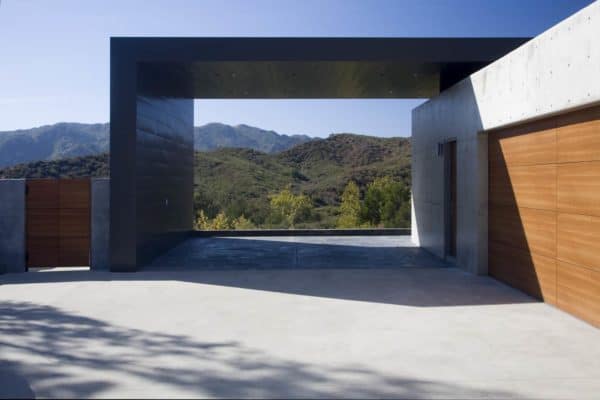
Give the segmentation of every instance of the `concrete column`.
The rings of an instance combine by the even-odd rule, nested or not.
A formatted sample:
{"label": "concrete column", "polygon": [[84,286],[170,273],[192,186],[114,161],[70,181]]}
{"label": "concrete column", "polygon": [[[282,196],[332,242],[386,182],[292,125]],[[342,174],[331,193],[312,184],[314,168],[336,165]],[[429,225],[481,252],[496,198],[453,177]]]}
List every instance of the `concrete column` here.
{"label": "concrete column", "polygon": [[25,247],[25,179],[7,179],[5,180],[0,180],[0,273],[13,272],[26,272]]}
{"label": "concrete column", "polygon": [[91,245],[90,268],[96,270],[109,270],[110,225],[110,179],[106,178],[93,178],[91,181]]}

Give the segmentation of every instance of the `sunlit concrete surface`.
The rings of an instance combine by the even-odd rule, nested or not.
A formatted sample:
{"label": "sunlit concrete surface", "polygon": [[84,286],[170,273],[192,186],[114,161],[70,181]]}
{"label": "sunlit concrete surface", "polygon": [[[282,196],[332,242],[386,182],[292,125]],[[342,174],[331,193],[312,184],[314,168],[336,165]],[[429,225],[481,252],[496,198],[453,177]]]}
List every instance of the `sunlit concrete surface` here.
{"label": "sunlit concrete surface", "polygon": [[86,271],[36,272],[0,275],[0,396],[5,397],[232,397],[473,398],[596,398],[600,390],[600,331],[548,305],[539,302],[488,277],[472,276],[455,268],[326,269],[146,270],[132,274]]}

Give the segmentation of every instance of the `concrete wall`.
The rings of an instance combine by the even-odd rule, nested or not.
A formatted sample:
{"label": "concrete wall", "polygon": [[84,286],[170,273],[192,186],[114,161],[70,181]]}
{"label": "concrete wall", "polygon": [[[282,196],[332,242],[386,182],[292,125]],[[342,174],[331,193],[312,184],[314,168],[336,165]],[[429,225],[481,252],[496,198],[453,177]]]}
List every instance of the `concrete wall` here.
{"label": "concrete wall", "polygon": [[90,268],[97,270],[106,270],[109,268],[110,224],[110,180],[107,178],[92,178],[91,183],[91,243]]}
{"label": "concrete wall", "polygon": [[453,139],[457,139],[457,265],[472,273],[487,274],[487,138],[484,131],[536,119],[595,104],[600,101],[600,2],[595,2],[512,52],[413,110],[412,151],[413,216],[412,221],[413,241],[439,256],[444,256],[444,159],[437,154],[438,143]]}
{"label": "concrete wall", "polygon": [[8,179],[6,180],[0,180],[0,273],[11,272],[22,272],[26,271],[25,254],[25,180],[19,179]]}

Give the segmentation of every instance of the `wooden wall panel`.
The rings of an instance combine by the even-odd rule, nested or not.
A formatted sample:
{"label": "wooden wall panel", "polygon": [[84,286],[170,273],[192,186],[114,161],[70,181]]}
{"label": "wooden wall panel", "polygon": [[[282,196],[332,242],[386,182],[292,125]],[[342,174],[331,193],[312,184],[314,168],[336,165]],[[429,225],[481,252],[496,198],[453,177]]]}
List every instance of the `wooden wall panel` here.
{"label": "wooden wall panel", "polygon": [[58,209],[48,208],[28,208],[27,211],[26,225],[27,237],[57,237],[59,233],[58,226]]}
{"label": "wooden wall panel", "polygon": [[600,271],[600,217],[559,213],[558,218],[558,231],[557,254],[558,259],[564,261],[594,269]]}
{"label": "wooden wall panel", "polygon": [[59,231],[58,226],[58,185],[56,180],[36,179],[26,181],[26,262],[28,267],[49,267],[58,265],[58,249],[59,245],[58,240]]}
{"label": "wooden wall panel", "polygon": [[59,265],[66,266],[85,266],[89,265],[89,257],[90,241],[89,237],[64,237],[60,239],[59,256]]}
{"label": "wooden wall panel", "polygon": [[89,237],[90,233],[90,213],[89,209],[78,209],[59,209],[59,229],[61,237]]}
{"label": "wooden wall panel", "polygon": [[556,132],[554,127],[542,126],[542,130],[526,134],[521,133],[521,129],[511,129],[508,134],[495,135],[492,141],[489,145],[489,159],[493,162],[500,162],[510,166],[521,165],[552,164],[556,162]]}
{"label": "wooden wall panel", "polygon": [[557,282],[558,294],[557,303],[558,307],[593,324],[600,327],[600,273],[586,268],[559,261],[558,260],[557,273]]}
{"label": "wooden wall panel", "polygon": [[490,243],[489,248],[489,274],[494,277],[537,298],[548,302],[552,304],[556,304],[556,261],[554,258],[537,255],[507,246],[495,243]]}
{"label": "wooden wall panel", "polygon": [[27,180],[27,215],[26,213],[28,267],[79,266],[89,265],[90,237],[90,184],[89,179],[58,180],[52,179]]}
{"label": "wooden wall panel", "polygon": [[552,210],[556,210],[556,165],[551,164],[507,167],[490,165],[489,179],[490,185],[490,202],[493,204],[541,209]]}
{"label": "wooden wall panel", "polygon": [[67,180],[60,180],[59,189],[59,202],[60,208],[69,208],[88,209],[90,205],[90,179],[69,179]]}
{"label": "wooden wall panel", "polygon": [[533,296],[544,300],[595,325],[600,327],[600,106],[551,118],[540,122],[489,133],[488,140],[489,161],[488,258],[490,275]]}
{"label": "wooden wall panel", "polygon": [[499,164],[490,163],[489,167],[488,190],[489,191],[488,202],[490,206],[498,206],[515,207],[514,194],[506,166]]}
{"label": "wooden wall panel", "polygon": [[27,193],[26,207],[38,209],[41,208],[50,208],[55,209],[59,207],[58,198],[58,189],[59,191],[57,180],[49,179],[28,179],[26,183]]}
{"label": "wooden wall panel", "polygon": [[600,161],[594,161],[592,162],[582,162],[562,164],[558,165],[557,177],[558,209],[562,212],[589,215],[595,215],[600,217]]}
{"label": "wooden wall panel", "polygon": [[561,163],[568,162],[593,161],[593,160],[600,161],[600,106],[596,108],[585,110],[559,117],[557,120],[557,161]]}
{"label": "wooden wall panel", "polygon": [[61,265],[68,266],[80,266],[89,265],[90,239],[90,181],[87,179],[60,180],[59,193],[60,212],[59,217],[60,222],[59,229],[60,233],[59,252],[59,261]]}
{"label": "wooden wall panel", "polygon": [[53,267],[58,265],[58,249],[59,245],[57,236],[52,237],[28,237],[26,246],[28,255],[27,262],[27,267]]}
{"label": "wooden wall panel", "polygon": [[554,211],[523,208],[519,209],[515,207],[501,206],[496,206],[492,205],[489,209],[489,241],[499,243],[549,257],[556,257],[556,212]]}

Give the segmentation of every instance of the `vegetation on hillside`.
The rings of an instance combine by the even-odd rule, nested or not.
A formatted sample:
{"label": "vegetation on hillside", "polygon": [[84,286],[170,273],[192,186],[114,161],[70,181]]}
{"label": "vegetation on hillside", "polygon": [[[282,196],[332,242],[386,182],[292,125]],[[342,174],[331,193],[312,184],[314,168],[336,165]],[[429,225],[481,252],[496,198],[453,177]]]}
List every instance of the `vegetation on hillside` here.
{"label": "vegetation on hillside", "polygon": [[109,177],[109,157],[107,153],[102,154],[48,161],[37,161],[23,164],[19,164],[9,168],[0,169],[0,179],[42,178],[65,178],[88,177]]}
{"label": "vegetation on hillside", "polygon": [[[410,140],[405,138],[381,138],[349,134],[337,134],[325,139],[309,141],[282,152],[269,154],[250,149],[227,148],[195,153],[194,198],[197,229],[309,228],[394,227],[408,227],[410,218]],[[0,178],[49,177],[108,176],[108,154],[60,160],[34,162],[0,170]]]}
{"label": "vegetation on hillside", "polygon": [[[386,176],[378,178],[367,186],[364,199],[361,199],[359,187],[354,181],[349,181],[341,197],[341,204],[337,210],[332,208],[337,215],[335,227],[340,229],[357,228],[385,228],[408,227],[410,223],[410,192],[403,184]],[[309,197],[305,195],[293,193],[287,188],[270,196],[268,216],[261,227],[266,228],[293,229],[301,222],[305,228],[322,228],[320,218],[313,218],[315,209],[313,203]],[[195,227],[199,230],[229,230],[258,229],[257,225],[243,214],[236,218],[229,218],[225,212],[221,211],[213,218],[208,218],[204,210],[200,209],[196,217]]]}
{"label": "vegetation on hillside", "polygon": [[[292,226],[289,219],[278,218],[270,203],[273,195],[297,195],[304,195],[311,203],[310,211],[303,211],[302,218],[296,217],[292,224],[296,228],[326,228],[366,226],[408,227],[410,218],[402,217],[409,210],[410,166],[410,141],[406,138],[381,138],[350,134],[337,134],[325,139],[311,141],[276,154],[267,154],[247,149],[222,149],[211,152],[196,152],[195,189],[195,206],[197,215],[202,211],[209,222],[222,212],[230,222],[241,216],[251,221],[254,226],[262,228],[286,228]],[[362,210],[355,219],[348,217],[340,222],[342,195],[349,182],[353,182]],[[370,184],[383,177],[387,178],[368,190]],[[391,212],[395,207],[404,211],[396,213]]]}

